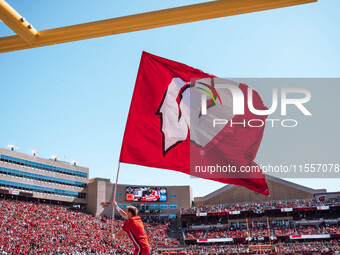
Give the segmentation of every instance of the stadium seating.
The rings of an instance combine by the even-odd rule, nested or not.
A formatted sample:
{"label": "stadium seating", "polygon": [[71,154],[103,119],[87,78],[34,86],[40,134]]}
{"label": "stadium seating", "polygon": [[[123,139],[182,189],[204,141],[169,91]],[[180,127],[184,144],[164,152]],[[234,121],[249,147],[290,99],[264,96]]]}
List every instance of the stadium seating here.
{"label": "stadium seating", "polygon": [[306,235],[319,234],[318,228],[316,226],[312,225],[297,225],[296,227],[298,234],[302,235]]}
{"label": "stadium seating", "polygon": [[339,251],[339,245],[336,243],[331,242],[333,241],[322,241],[324,242],[318,241],[311,241],[313,242],[300,243],[280,244],[277,245],[276,251],[279,253],[301,253],[306,252],[304,253],[317,252],[324,252],[328,251],[333,250]]}
{"label": "stadium seating", "polygon": [[290,227],[282,226],[276,226],[276,225],[272,227],[274,230],[274,236],[287,236],[295,234],[295,232],[294,228]]}
{"label": "stadium seating", "polygon": [[290,208],[294,208],[313,207],[327,205],[340,205],[340,204],[337,200],[332,201],[322,202],[314,200],[299,200],[295,201],[272,201],[264,202],[250,203],[236,204],[214,205],[202,206],[198,207],[194,207],[186,209],[182,208],[181,211],[182,214],[194,214],[203,212],[212,213],[216,213],[232,211],[255,211],[259,208],[264,209],[271,209]]}
{"label": "stadium seating", "polygon": [[145,223],[144,226],[146,233],[149,238],[149,242],[151,246],[155,247],[162,246],[168,246],[166,247],[173,246],[178,246],[180,242],[172,240],[168,238],[167,231],[169,224],[171,223],[167,222],[162,224],[156,223]]}
{"label": "stadium seating", "polygon": [[251,233],[250,237],[257,237],[261,236],[266,237],[264,236],[269,236],[269,234],[267,226],[261,226],[257,227],[251,227],[250,231]]}
{"label": "stadium seating", "polygon": [[[133,250],[133,246],[127,236],[123,236],[121,239],[112,241],[110,237],[111,231],[111,219],[103,218],[96,218],[78,209],[22,201],[0,200],[0,254],[108,254],[130,254]],[[249,220],[249,236],[253,237],[248,246],[244,241],[237,240],[233,242],[221,244],[196,244],[185,247],[175,240],[168,237],[169,229],[180,231],[173,222],[168,220],[154,219],[144,220],[144,225],[153,253],[157,255],[156,249],[162,247],[182,247],[186,254],[208,254],[249,253],[253,251],[253,247],[259,244],[268,244],[268,231],[266,222],[267,218],[262,221]],[[275,250],[272,254],[284,253],[303,253],[336,251],[340,249],[337,237],[333,238],[308,242],[304,240],[291,242],[287,236],[297,234],[303,235],[320,234],[328,234],[335,235],[340,234],[340,226],[337,222],[337,218],[329,220],[321,220],[313,225],[302,224],[303,220],[297,223],[287,220],[277,220],[270,223],[270,230],[272,235],[283,238],[283,244],[280,238],[273,240]],[[205,218],[205,223],[201,227],[193,225],[184,231],[186,241],[193,244],[196,239],[229,238],[248,238],[248,231],[244,219],[239,222],[228,223],[223,222],[216,224],[218,218],[214,215],[211,221]],[[306,201],[302,203],[293,202],[279,203],[279,206],[303,206],[314,202]],[[125,220],[115,219],[113,229],[116,234],[122,227]],[[248,207],[233,206],[232,210],[248,210]],[[222,211],[224,204],[210,209]],[[259,204],[249,204],[250,208],[256,208]],[[272,202],[266,202],[264,206],[272,206]],[[264,237],[267,239],[259,239],[255,237]],[[188,216],[194,218],[203,218],[194,216]],[[315,214],[315,210],[311,215]]]}
{"label": "stadium seating", "polygon": [[206,238],[225,238],[227,234],[227,232],[226,234],[227,229],[212,229],[210,230],[209,230],[205,237]]}
{"label": "stadium seating", "polygon": [[237,228],[235,227],[230,227],[229,231],[228,232],[228,237],[233,238],[243,238],[248,237],[248,232],[246,228],[246,227]]}
{"label": "stadium seating", "polygon": [[203,238],[205,234],[205,230],[188,230],[187,229],[186,234],[187,239],[191,240]]}
{"label": "stadium seating", "polygon": [[320,232],[323,234],[340,234],[340,226],[337,224],[321,224],[320,227]]}
{"label": "stadium seating", "polygon": [[[324,254],[328,252],[335,251],[339,251],[340,247],[338,243],[333,241],[310,241],[312,242],[296,243],[290,244],[282,243],[275,245],[275,251],[269,254],[295,254],[297,253],[309,255],[313,252],[316,252]],[[217,254],[221,255],[228,254],[240,254],[249,253],[249,248],[250,246],[242,244],[234,245],[199,245],[190,245],[186,250],[186,254],[191,255],[204,255]],[[260,254],[259,252],[254,254]],[[327,253],[332,255],[333,253]],[[339,253],[334,253],[335,255]]]}
{"label": "stadium seating", "polygon": [[[0,254],[53,254],[58,253],[63,254],[88,253],[105,254],[129,254],[133,249],[132,244],[126,235],[118,240],[111,241],[111,224],[109,219],[102,219],[102,221],[84,212],[59,206],[52,206],[44,204],[38,204],[27,202],[22,202],[7,200],[0,200]],[[145,223],[145,227],[152,248],[163,246],[177,246],[178,242],[171,240],[166,234],[169,223],[164,221],[157,223]],[[114,233],[118,232],[125,222],[121,220],[114,220]]]}

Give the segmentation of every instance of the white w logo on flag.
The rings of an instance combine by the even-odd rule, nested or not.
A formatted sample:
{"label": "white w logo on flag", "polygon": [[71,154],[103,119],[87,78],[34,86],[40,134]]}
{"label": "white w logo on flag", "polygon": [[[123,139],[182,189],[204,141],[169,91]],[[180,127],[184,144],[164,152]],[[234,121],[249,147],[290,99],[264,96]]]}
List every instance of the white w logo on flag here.
{"label": "white w logo on flag", "polygon": [[185,82],[179,78],[173,78],[168,87],[165,93],[161,104],[157,112],[161,117],[161,131],[163,134],[163,156],[172,148],[182,141],[186,140],[189,133],[190,135],[190,140],[199,147],[203,147],[208,143],[225,127],[222,125],[213,126],[213,119],[224,119],[231,120],[234,116],[232,113],[232,94],[227,90],[223,89],[219,89],[218,93],[223,104],[217,104],[214,98],[212,99],[216,103],[209,107],[209,115],[201,115],[202,101],[202,96],[206,97],[206,92],[211,94],[204,85],[212,83],[210,78],[197,80],[192,86],[189,82]]}

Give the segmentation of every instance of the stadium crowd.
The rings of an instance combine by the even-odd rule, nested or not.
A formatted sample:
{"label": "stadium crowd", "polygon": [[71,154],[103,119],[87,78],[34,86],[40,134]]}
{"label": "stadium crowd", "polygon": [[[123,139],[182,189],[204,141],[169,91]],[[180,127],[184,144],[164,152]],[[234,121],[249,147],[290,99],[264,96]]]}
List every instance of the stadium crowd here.
{"label": "stadium crowd", "polygon": [[179,242],[175,240],[168,238],[167,231],[169,227],[170,223],[171,222],[165,222],[162,224],[155,222],[153,223],[144,223],[144,227],[149,239],[149,242],[152,247],[165,246],[178,246]]}
{"label": "stadium crowd", "polygon": [[[312,242],[296,243],[289,243],[291,244],[282,243],[276,244],[270,254],[294,254],[299,253],[306,252],[307,254],[311,252],[318,252],[323,253],[327,252],[340,251],[340,244],[336,241],[310,241]],[[246,253],[259,254],[261,253],[258,251],[251,251],[250,246],[244,244],[232,245],[202,245],[194,244],[187,247],[186,251],[188,255],[205,255],[216,254],[221,255],[230,254],[242,254]],[[270,245],[268,245],[270,251]]]}
{"label": "stadium crowd", "polygon": [[[110,220],[105,219],[100,220],[82,211],[71,209],[65,207],[8,200],[0,200],[0,254],[74,254],[78,253],[95,254],[130,254],[133,250],[132,244],[126,235],[120,239],[112,241],[110,236],[111,232],[111,227]],[[152,249],[163,245],[170,246],[177,246],[178,242],[170,240],[166,233],[168,226],[168,222],[162,222],[158,223],[145,223],[145,229],[149,238],[150,244]],[[124,220],[114,220],[114,234],[124,225]]]}
{"label": "stadium crowd", "polygon": [[[249,224],[249,237],[268,237],[269,235],[278,236],[287,236],[297,234],[304,235],[327,234],[340,234],[340,226],[337,224],[330,224],[323,222],[318,225],[294,225],[285,220],[284,224],[270,223],[270,227],[269,231],[267,225],[257,225]],[[248,237],[248,232],[247,227],[244,223],[243,225],[232,225],[227,228],[220,229],[212,226],[208,229],[205,230],[199,229],[194,230],[190,229],[186,230],[187,239],[210,238],[223,238],[227,237],[232,238],[243,238]]]}
{"label": "stadium crowd", "polygon": [[243,238],[248,237],[248,234],[247,227],[245,226],[238,227],[238,228],[234,226],[231,226],[229,229],[228,233],[228,237],[235,238]]}
{"label": "stadium crowd", "polygon": [[206,235],[205,238],[225,238],[227,235],[227,229],[210,229]]}
{"label": "stadium crowd", "polygon": [[336,251],[336,252],[340,251],[340,246],[338,242],[336,241],[310,241],[312,242],[298,243],[288,243],[290,244],[285,243],[281,243],[276,245],[276,251],[279,253],[291,253],[310,252],[331,252]]}
{"label": "stadium crowd", "polygon": [[312,225],[298,225],[296,226],[297,232],[298,234],[302,235],[306,235],[319,234],[319,232],[316,226]]}
{"label": "stadium crowd", "polygon": [[321,224],[320,225],[320,232],[323,234],[339,234],[340,232],[340,226],[337,224],[331,224],[323,223]]}
{"label": "stadium crowd", "polygon": [[270,230],[268,230],[267,226],[259,226],[255,227],[252,227],[251,230],[251,237],[268,236],[269,236],[270,232]]}
{"label": "stadium crowd", "polygon": [[333,199],[326,202],[325,201],[309,200],[285,201],[272,201],[252,203],[234,204],[227,204],[211,205],[205,206],[193,207],[186,209],[182,208],[181,211],[182,214],[193,214],[205,212],[208,213],[217,213],[233,211],[256,211],[260,209],[258,208],[265,209],[272,209],[291,208],[314,207],[328,205],[326,206],[340,205],[340,202],[335,199]]}
{"label": "stadium crowd", "polygon": [[295,234],[295,231],[293,227],[282,226],[278,225],[276,225],[272,226],[272,227],[274,231],[274,236],[287,236]]}
{"label": "stadium crowd", "polygon": [[205,230],[188,230],[187,229],[186,234],[187,239],[191,240],[203,238],[205,234]]}
{"label": "stadium crowd", "polygon": [[[126,235],[118,240],[111,240],[111,220],[104,218],[98,219],[78,209],[19,201],[7,200],[0,200],[0,254],[98,254],[131,254],[133,250],[132,244]],[[153,252],[160,247],[179,247],[178,241],[169,238],[167,233],[171,226],[170,222],[166,220],[156,219],[143,223]],[[338,224],[321,223],[320,225],[304,225],[288,226],[287,222],[270,225],[273,232],[277,237],[296,233],[301,234],[314,234],[321,233],[340,234],[340,228]],[[187,239],[238,237],[247,237],[248,233],[246,224],[238,224],[227,227],[211,227],[203,230],[199,229],[195,230],[190,229],[185,232]],[[336,251],[340,249],[338,242],[334,241],[318,241],[303,243],[279,244],[275,245],[277,252],[283,253]],[[187,248],[187,254],[214,254],[245,253],[249,252],[249,246],[242,244],[234,244],[232,245],[192,245]],[[266,225],[249,225],[250,236],[268,236]],[[113,228],[115,233],[123,227],[124,220],[116,219]]]}
{"label": "stadium crowd", "polygon": [[222,254],[235,253],[239,250],[237,245],[190,245],[186,250],[187,253],[185,254],[190,255],[196,255],[205,254],[203,255],[212,254]]}

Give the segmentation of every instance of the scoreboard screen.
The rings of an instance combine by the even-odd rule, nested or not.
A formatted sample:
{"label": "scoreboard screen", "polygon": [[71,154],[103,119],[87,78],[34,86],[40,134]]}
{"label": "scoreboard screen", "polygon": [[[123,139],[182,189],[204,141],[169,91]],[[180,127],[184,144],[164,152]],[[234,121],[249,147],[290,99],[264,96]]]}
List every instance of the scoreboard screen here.
{"label": "scoreboard screen", "polygon": [[167,192],[166,188],[162,188],[156,187],[158,188],[152,187],[126,187],[126,200],[129,201],[151,202],[153,202],[157,201],[162,202],[167,201]]}

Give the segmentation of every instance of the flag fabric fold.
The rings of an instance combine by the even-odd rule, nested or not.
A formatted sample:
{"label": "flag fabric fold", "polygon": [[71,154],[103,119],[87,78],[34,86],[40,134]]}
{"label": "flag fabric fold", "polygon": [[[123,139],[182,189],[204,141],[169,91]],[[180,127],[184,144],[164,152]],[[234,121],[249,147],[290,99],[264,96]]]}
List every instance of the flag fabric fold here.
{"label": "flag fabric fold", "polygon": [[[209,114],[203,116],[198,108],[194,111],[193,102],[195,93],[206,93],[212,96],[208,104],[216,105],[220,104],[224,106],[223,111],[213,112],[213,107],[208,106],[208,111],[217,116],[222,112],[228,119],[238,123],[256,118],[265,122],[267,116],[259,116],[250,112],[247,105],[247,84],[237,84],[238,88],[244,93],[244,115],[234,115],[229,111],[228,104],[233,100],[226,100],[231,96],[221,90],[217,90],[223,93],[218,94],[214,87],[201,81],[214,80],[215,76],[181,63],[156,56],[147,52],[143,52],[141,59],[128,117],[124,134],[119,162],[157,168],[173,170],[199,177],[224,183],[239,185],[268,196],[269,192],[264,174],[260,171],[255,173],[244,173],[237,175],[222,173],[218,176],[195,172],[195,165],[231,165],[239,170],[241,166],[257,166],[254,160],[262,139],[264,127],[251,128],[240,125],[232,125],[230,121],[225,125],[216,130],[198,127],[206,125],[210,121]],[[253,91],[252,100],[255,109],[261,110],[266,109],[260,96],[257,92]]]}

